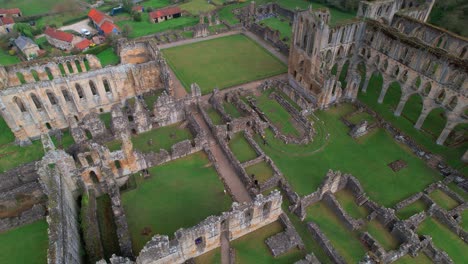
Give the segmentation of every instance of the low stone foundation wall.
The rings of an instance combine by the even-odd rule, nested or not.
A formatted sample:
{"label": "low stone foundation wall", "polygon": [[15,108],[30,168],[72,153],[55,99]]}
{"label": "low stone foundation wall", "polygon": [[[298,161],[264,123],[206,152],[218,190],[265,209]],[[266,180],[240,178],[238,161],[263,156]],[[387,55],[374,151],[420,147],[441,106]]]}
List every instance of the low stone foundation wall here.
{"label": "low stone foundation wall", "polygon": [[313,237],[319,244],[325,252],[330,258],[334,263],[341,264],[346,264],[346,262],[343,258],[335,249],[330,242],[315,223],[311,222],[307,222],[307,228],[311,233]]}

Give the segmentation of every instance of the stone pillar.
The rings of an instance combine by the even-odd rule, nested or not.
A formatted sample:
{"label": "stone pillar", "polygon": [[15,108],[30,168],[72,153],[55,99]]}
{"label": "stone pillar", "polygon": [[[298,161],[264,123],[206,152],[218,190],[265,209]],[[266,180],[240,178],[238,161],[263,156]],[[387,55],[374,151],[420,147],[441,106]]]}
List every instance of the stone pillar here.
{"label": "stone pillar", "polygon": [[389,87],[390,83],[391,82],[386,82],[384,81],[380,95],[378,99],[378,103],[381,104],[382,104],[386,93]]}
{"label": "stone pillar", "polygon": [[82,72],[87,72],[86,66],[83,60],[78,61],[80,62],[80,65],[82,69]]}
{"label": "stone pillar", "polygon": [[436,142],[439,145],[443,145],[443,144],[453,129],[459,123],[448,120],[446,125],[444,129],[438,138]]}
{"label": "stone pillar", "polygon": [[423,109],[420,116],[419,117],[414,127],[419,130],[422,126],[428,114],[429,114],[432,109],[432,108],[423,107]]}
{"label": "stone pillar", "polygon": [[400,116],[402,111],[404,108],[404,107],[410,96],[409,94],[403,94],[401,98],[396,110],[394,113],[394,115],[398,117],[399,116]]}
{"label": "stone pillar", "polygon": [[364,92],[366,92],[368,85],[370,79],[372,75],[372,72],[366,72],[365,80],[363,85],[362,90]]}
{"label": "stone pillar", "polygon": [[73,70],[74,74],[79,73],[78,69],[76,65],[75,61],[71,61],[70,63]]}
{"label": "stone pillar", "polygon": [[31,83],[35,82],[35,80],[32,74],[30,73],[32,72],[27,72],[23,71],[22,73],[25,81],[27,83]]}

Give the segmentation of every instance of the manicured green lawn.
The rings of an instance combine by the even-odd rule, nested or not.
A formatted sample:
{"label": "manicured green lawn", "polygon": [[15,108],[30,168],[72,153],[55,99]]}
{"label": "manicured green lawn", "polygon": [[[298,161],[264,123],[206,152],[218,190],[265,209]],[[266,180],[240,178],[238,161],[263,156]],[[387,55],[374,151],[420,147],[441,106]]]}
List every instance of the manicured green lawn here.
{"label": "manicured green lawn", "polygon": [[115,53],[113,50],[113,48],[109,47],[96,55],[99,59],[101,63],[102,67],[104,67],[108,65],[115,65],[119,63],[119,58]]}
{"label": "manicured green lawn", "polygon": [[237,108],[231,103],[229,103],[225,102],[223,105],[225,112],[231,116],[233,118],[240,118],[241,116],[241,114]]}
{"label": "manicured green lawn", "polygon": [[345,189],[338,192],[334,194],[336,198],[345,211],[352,217],[356,219],[363,218],[365,218],[368,214],[368,212],[366,208],[362,206],[358,206],[355,202],[355,198],[351,192],[351,191]]}
{"label": "manicured green lawn", "polygon": [[197,83],[200,87],[203,94],[209,93],[215,88],[221,89],[255,80],[272,76],[286,72],[287,68],[283,63],[252,40],[243,35],[239,34],[195,43],[171,48],[163,50],[166,59],[178,78],[187,90],[190,88],[190,84]]}
{"label": "manicured green lawn", "polygon": [[282,226],[279,222],[274,222],[253,232],[235,240],[231,244],[232,247],[236,249],[236,263],[242,264],[281,263],[289,264],[298,261],[306,255],[298,249],[294,249],[276,258],[271,254],[268,247],[264,241],[268,238],[284,230]]}
{"label": "manicured green lawn", "polygon": [[461,225],[464,230],[468,232],[468,210],[465,209],[462,213],[462,221]]}
{"label": "manicured green lawn", "polygon": [[450,183],[446,185],[450,188],[450,189],[458,194],[466,201],[468,201],[468,193],[459,187],[453,182]]}
{"label": "manicured green lawn", "polygon": [[367,121],[369,125],[376,121],[375,120],[371,115],[366,112],[360,112],[362,113],[355,114],[348,118],[349,119],[347,120],[356,125],[365,120],[366,121]]}
{"label": "manicured green lawn", "polygon": [[32,145],[27,146],[25,147],[21,147],[13,143],[9,143],[0,147],[0,172],[4,172],[26,163],[38,160],[44,155],[43,147],[40,140],[32,141]]}
{"label": "manicured green lawn", "polygon": [[[397,87],[389,88],[382,104],[378,104],[377,99],[380,93],[382,85],[382,80],[380,76],[374,76],[370,79],[366,94],[360,91],[358,96],[359,100],[373,109],[389,122],[409,136],[426,149],[445,158],[445,161],[452,166],[461,170],[465,175],[468,171],[468,167],[460,160],[468,146],[468,142],[455,147],[441,146],[436,144],[436,139],[440,134],[436,134],[445,124],[445,118],[440,115],[439,110],[433,110],[426,119],[421,130],[417,130],[413,127],[421,112],[422,107],[421,100],[417,94],[412,96],[406,104],[400,117],[395,117],[393,113],[395,108],[399,101],[401,92]],[[455,130],[461,129],[458,125]]]}
{"label": "manicured green lawn", "polygon": [[184,16],[177,18],[165,21],[161,23],[151,23],[149,20],[149,15],[145,11],[142,15],[142,21],[138,22],[131,20],[122,20],[115,23],[121,28],[124,28],[124,25],[128,25],[131,27],[131,31],[128,37],[131,38],[136,38],[142,36],[153,34],[164,31],[169,30],[181,29],[184,27],[197,25],[198,21],[197,17]]}
{"label": "manicured green lawn", "polygon": [[99,116],[100,119],[104,124],[107,129],[110,129],[111,127],[112,117],[110,112],[106,112],[108,113],[101,113]]}
{"label": "manicured green lawn", "polygon": [[9,65],[15,64],[21,62],[21,61],[16,55],[12,56],[8,54],[8,52],[4,50],[0,50],[0,65],[6,66]]}
{"label": "manicured green lawn", "polygon": [[[205,153],[200,152],[150,169],[151,178],[145,180],[135,189],[122,192],[122,201],[126,214],[132,240],[134,252],[139,252],[150,238],[156,234],[164,234],[172,237],[174,232],[179,228],[192,226],[211,215],[217,215],[229,209],[232,201],[230,197],[224,193],[224,187],[215,170],[210,163]],[[147,236],[142,233],[145,228],[148,232]]]}
{"label": "manicured green lawn", "polygon": [[283,18],[271,17],[272,18],[264,19],[259,23],[264,24],[269,27],[276,30],[279,30],[281,39],[287,38],[287,43],[289,43],[291,39],[292,35],[292,26],[288,24],[290,23],[288,19]]}
{"label": "manicured green lawn", "polygon": [[399,259],[395,262],[393,263],[398,264],[431,264],[433,263],[429,257],[422,252],[420,252],[418,256],[414,258],[412,257],[408,254]]}
{"label": "manicured green lawn", "polygon": [[258,180],[259,184],[261,184],[265,182],[273,176],[273,170],[269,164],[268,164],[264,161],[258,163],[245,168],[246,172],[249,176],[254,175],[254,180]]}
{"label": "manicured green lawn", "polygon": [[397,216],[401,219],[407,219],[415,214],[419,213],[428,209],[428,207],[426,203],[425,203],[421,200],[417,200],[417,201],[405,207],[397,212]]}
{"label": "manicured green lawn", "polygon": [[295,137],[299,137],[300,135],[299,131],[296,128],[293,123],[293,118],[276,100],[268,98],[272,90],[268,90],[270,91],[265,92],[260,96],[256,98],[256,103],[259,108],[264,112],[267,117],[283,134]]}
{"label": "manicured green lawn", "polygon": [[220,20],[224,21],[231,25],[235,25],[239,23],[239,21],[232,12],[233,10],[244,6],[248,4],[246,1],[245,3],[241,3],[228,5],[220,9],[219,9],[218,13],[220,18]]}
{"label": "manicured green lawn", "polygon": [[114,222],[111,204],[110,196],[106,194],[97,198],[97,215],[100,234],[102,244],[105,258],[108,259],[114,254],[118,254],[120,252],[116,230],[115,222]]}
{"label": "manicured green lawn", "polygon": [[[280,140],[273,138],[272,133],[267,131],[266,135],[267,145],[263,145],[261,138],[257,136],[256,140],[277,165],[294,189],[301,195],[305,195],[314,191],[322,182],[324,177],[329,169],[338,170],[346,173],[350,173],[358,179],[371,199],[386,206],[392,206],[397,202],[421,190],[431,183],[441,179],[440,175],[425,165],[425,163],[414,155],[406,148],[396,143],[386,131],[378,129],[358,140],[354,140],[347,134],[349,130],[340,119],[341,116],[354,110],[353,105],[346,104],[324,111],[319,111],[315,114],[320,120],[315,122],[316,135],[313,142],[308,145],[285,145]],[[386,164],[399,159],[406,160],[408,166],[398,172],[393,172]],[[328,133],[330,134],[328,142],[324,139]]]}
{"label": "manicured green lawn", "polygon": [[217,248],[206,253],[202,255],[197,257],[194,259],[195,263],[196,264],[208,264],[206,263],[213,264],[221,264],[221,254],[220,247]]}
{"label": "manicured green lawn", "polygon": [[0,234],[0,258],[0,263],[19,263],[40,264],[47,263],[48,234],[47,233],[47,224],[46,220],[40,220],[33,223],[1,233]]}
{"label": "manicured green lawn", "polygon": [[447,210],[450,210],[454,208],[460,204],[458,202],[454,200],[444,192],[438,189],[436,189],[436,190],[430,193],[429,195],[434,202],[441,207]]}
{"label": "manicured green lawn", "polygon": [[141,5],[145,7],[150,7],[154,9],[156,9],[171,5],[172,4],[170,0],[148,0],[138,3],[138,5]]}
{"label": "manicured green lawn", "polygon": [[367,231],[373,238],[377,240],[380,244],[387,252],[391,250],[394,250],[398,248],[399,244],[398,240],[393,236],[391,234],[388,229],[386,229],[384,225],[375,219],[374,219],[367,224]]}
{"label": "manicured green lawn", "polygon": [[451,231],[444,225],[436,220],[432,218],[428,218],[418,227],[417,232],[420,234],[428,235],[432,237],[432,240],[437,248],[444,250],[455,263],[466,263],[466,253],[468,250],[468,245],[464,242],[455,234]]}
{"label": "manicured green lawn", "polygon": [[214,125],[219,125],[223,123],[222,121],[222,117],[221,116],[213,107],[209,106],[206,110],[207,113],[209,117]]}
{"label": "manicured green lawn", "polygon": [[[194,138],[187,127],[181,127],[182,123],[177,123],[172,125],[159,128],[133,136],[132,139],[133,146],[135,149],[145,153],[151,152],[152,151],[157,152],[161,149],[169,150],[174,144],[185,140]],[[152,145],[147,144],[152,138]]]}
{"label": "manicured green lawn", "polygon": [[52,11],[53,7],[57,5],[58,4],[56,0],[44,0],[40,1],[34,0],[23,0],[19,1],[5,0],[0,0],[0,6],[3,8],[19,8],[23,14],[23,16],[28,16],[46,13]]}
{"label": "manicured green lawn", "polygon": [[229,146],[231,150],[239,161],[242,163],[253,159],[257,157],[257,154],[242,133],[238,133],[234,135],[234,136],[229,142]]}
{"label": "manicured green lawn", "polygon": [[360,242],[358,234],[347,229],[344,225],[328,206],[324,202],[320,201],[307,208],[307,216],[305,220],[306,222],[311,221],[315,222],[319,226],[320,230],[324,233],[341,256],[349,263],[358,263],[363,257],[366,252],[364,245]]}
{"label": "manicured green lawn", "polygon": [[160,90],[150,92],[152,93],[146,94],[144,96],[144,100],[146,105],[150,111],[153,111],[155,102],[156,102],[160,95],[163,93],[164,89],[160,89]]}
{"label": "manicured green lawn", "polygon": [[215,9],[216,7],[217,6],[208,3],[208,1],[204,0],[191,0],[187,2],[180,5],[179,7],[183,10],[187,11],[191,14],[195,16],[200,14],[201,13],[210,11]]}

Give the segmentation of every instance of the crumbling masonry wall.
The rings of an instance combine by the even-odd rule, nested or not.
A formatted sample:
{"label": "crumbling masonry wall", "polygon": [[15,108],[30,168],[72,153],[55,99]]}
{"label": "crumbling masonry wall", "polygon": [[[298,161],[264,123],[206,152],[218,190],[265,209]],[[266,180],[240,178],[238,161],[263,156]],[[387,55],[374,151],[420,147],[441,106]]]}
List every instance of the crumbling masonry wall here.
{"label": "crumbling masonry wall", "polygon": [[281,205],[282,201],[282,197],[279,191],[275,191],[265,197],[258,195],[252,203],[240,205],[236,203],[233,204],[231,211],[223,213],[221,216],[211,216],[194,227],[185,229],[180,229],[176,231],[174,240],[169,240],[168,236],[155,235],[145,246],[138,257],[135,263],[142,264],[181,263],[189,259],[193,258],[220,246],[221,240],[221,235],[227,234],[230,241],[231,241],[277,220],[282,213]]}

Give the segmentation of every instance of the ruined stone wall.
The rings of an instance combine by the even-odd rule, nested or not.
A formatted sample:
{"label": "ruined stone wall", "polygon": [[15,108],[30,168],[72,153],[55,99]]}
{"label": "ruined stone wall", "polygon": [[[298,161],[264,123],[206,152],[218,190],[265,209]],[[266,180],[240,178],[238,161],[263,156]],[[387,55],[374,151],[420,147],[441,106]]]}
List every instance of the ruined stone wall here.
{"label": "ruined stone wall", "polygon": [[48,197],[48,212],[47,221],[49,226],[48,231],[49,238],[48,259],[48,263],[54,263],[58,264],[65,263],[81,263],[81,247],[79,231],[78,214],[78,207],[75,193],[77,190],[76,179],[73,179],[74,163],[72,158],[62,151],[49,151],[38,165],[38,172],[40,176],[40,180]]}
{"label": "ruined stone wall", "polygon": [[312,222],[308,222],[307,224],[307,228],[311,233],[313,237],[319,244],[327,255],[334,263],[341,264],[345,264],[346,262],[343,257],[339,254],[328,239],[322,232],[318,226],[318,225]]}
{"label": "ruined stone wall", "polygon": [[426,21],[428,18],[435,0],[417,1],[419,0],[380,0],[376,1],[360,1],[358,8],[357,17],[363,17],[370,18],[382,21],[388,23],[392,20],[394,15],[398,12],[404,13],[422,21]]}
{"label": "ruined stone wall", "polygon": [[[101,68],[100,65],[92,67],[92,71],[78,73],[76,69],[74,74],[61,77],[59,68],[50,66],[54,77],[50,81],[46,75],[42,74],[39,82],[29,82],[25,84],[21,84],[12,77],[18,66],[0,69],[0,74],[7,74],[10,78],[4,89],[0,91],[0,111],[3,117],[15,135],[18,141],[23,142],[31,138],[36,138],[41,134],[51,129],[63,129],[69,126],[69,118],[80,119],[90,112],[108,112],[114,104],[122,102],[126,99],[157,89],[165,89],[171,93],[171,84],[165,62],[156,46],[151,42],[137,44],[128,43],[129,47],[122,44],[120,48],[123,64]],[[96,58],[87,55],[88,64],[92,65],[93,60],[99,62]],[[32,74],[27,75],[23,74],[25,79],[32,80]],[[76,65],[67,61],[71,66]],[[84,62],[80,61],[84,66]],[[64,68],[68,68],[66,64]]]}
{"label": "ruined stone wall", "polygon": [[440,48],[445,50],[454,56],[457,56],[461,59],[468,59],[468,39],[443,29],[407,16],[400,14],[396,14],[391,25],[405,35],[417,38],[429,46],[436,48]]}
{"label": "ruined stone wall", "polygon": [[145,246],[138,257],[135,263],[142,264],[182,263],[188,259],[198,256],[220,246],[220,236],[226,234],[231,241],[277,220],[282,213],[281,207],[282,197],[278,191],[276,191],[265,197],[258,195],[252,203],[239,205],[234,203],[231,211],[223,213],[221,216],[210,216],[196,226],[189,228],[176,231],[174,240],[169,240],[168,236],[155,235]]}

